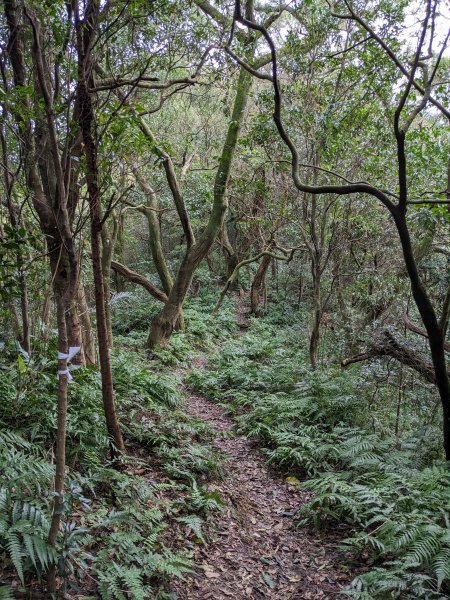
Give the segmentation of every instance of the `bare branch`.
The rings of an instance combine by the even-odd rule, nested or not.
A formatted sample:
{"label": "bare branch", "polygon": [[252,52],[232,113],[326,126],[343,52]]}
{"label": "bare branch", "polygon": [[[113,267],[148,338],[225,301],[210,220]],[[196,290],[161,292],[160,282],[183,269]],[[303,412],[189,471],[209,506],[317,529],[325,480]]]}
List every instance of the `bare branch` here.
{"label": "bare branch", "polygon": [[296,250],[300,249],[300,247],[296,247],[289,250],[281,249],[284,255],[279,255],[269,250],[265,250],[250,258],[243,260],[237,264],[233,272],[228,279],[213,310],[213,315],[217,314],[228,291],[236,279],[241,268],[247,265],[257,261],[264,256],[268,256],[274,259],[289,263],[291,261]]}
{"label": "bare branch", "polygon": [[167,302],[168,297],[163,291],[159,289],[151,283],[148,279],[141,275],[133,271],[124,265],[116,261],[112,260],[111,263],[111,268],[118,273],[130,281],[139,285],[143,287],[155,298],[163,303]]}
{"label": "bare branch", "polygon": [[294,184],[300,191],[314,194],[327,193],[332,193],[344,195],[359,193],[365,193],[374,196],[384,204],[392,213],[395,209],[394,205],[386,194],[381,190],[373,186],[366,183],[362,183],[341,185],[309,185],[302,182],[300,178],[299,171],[300,161],[297,149],[284,126],[281,113],[282,99],[281,90],[278,77],[278,72],[277,55],[274,43],[270,35],[265,27],[247,19],[242,14],[241,4],[240,0],[236,0],[235,5],[236,20],[247,27],[260,33],[266,41],[270,49],[272,68],[272,82],[274,93],[274,106],[273,119],[282,140],[289,150],[291,155],[292,177]]}

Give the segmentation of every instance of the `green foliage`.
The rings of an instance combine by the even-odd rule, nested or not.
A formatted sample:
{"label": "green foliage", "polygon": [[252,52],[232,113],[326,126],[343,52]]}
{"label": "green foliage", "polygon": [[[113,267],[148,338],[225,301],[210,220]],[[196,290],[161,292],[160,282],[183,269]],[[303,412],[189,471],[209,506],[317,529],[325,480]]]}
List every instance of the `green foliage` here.
{"label": "green foliage", "polygon": [[25,572],[31,569],[39,574],[44,573],[49,564],[54,564],[56,557],[54,549],[48,546],[46,541],[48,526],[48,517],[49,497],[38,498],[50,486],[53,474],[51,467],[45,460],[42,452],[17,434],[9,431],[0,432],[0,550],[5,551],[9,561],[14,567],[23,584]]}
{"label": "green foliage", "polygon": [[[137,331],[148,331],[153,318],[160,309],[161,305],[158,301],[153,298],[144,290],[138,289],[129,292],[125,292],[115,295],[111,300],[112,323],[114,332],[118,334],[125,335]],[[154,281],[155,285],[158,282]]]}
{"label": "green foliage", "polygon": [[[442,461],[428,462],[429,444],[440,443],[427,431],[413,427],[399,438],[385,427],[376,428],[372,392],[366,378],[368,370],[339,371],[328,367],[310,371],[301,347],[304,343],[299,325],[277,330],[268,321],[253,322],[250,331],[239,339],[231,340],[213,357],[208,370],[196,370],[190,377],[191,384],[204,393],[213,397],[235,415],[238,431],[260,440],[270,463],[281,466],[284,470],[308,478],[302,485],[313,492],[313,499],[301,507],[298,513],[299,525],[328,526],[332,521],[347,523],[354,533],[343,543],[344,548],[370,555],[370,570],[355,579],[347,594],[360,600],[371,598],[415,598],[444,599],[450,588],[450,540],[447,508],[450,504],[450,472]],[[366,402],[370,402],[370,412],[364,409]]]}
{"label": "green foliage", "polygon": [[63,519],[60,539],[56,548],[47,543],[53,497],[50,491],[54,474],[54,467],[48,462],[40,446],[26,440],[13,432],[0,432],[0,551],[6,552],[9,564],[13,566],[23,586],[26,575],[31,573],[41,578],[51,565],[57,565],[65,587],[71,583],[76,570],[80,569],[84,563],[84,554],[81,547],[84,530],[70,519],[76,499],[78,506],[85,501],[78,483],[69,480],[67,484],[68,489],[62,505]]}
{"label": "green foliage", "polygon": [[12,595],[12,591],[10,587],[8,586],[0,586],[0,600],[14,600],[14,596]]}
{"label": "green foliage", "polygon": [[109,472],[108,477],[116,504],[123,508],[111,509],[104,501],[92,518],[92,543],[96,546],[98,538],[102,540],[102,548],[96,553],[92,567],[92,574],[98,582],[98,590],[104,600],[116,600],[129,599],[138,600],[150,597],[154,594],[154,584],[171,576],[180,577],[191,570],[191,563],[186,556],[175,554],[166,548],[162,540],[162,534],[167,525],[167,507],[155,495],[144,479],[114,472]]}
{"label": "green foliage", "polygon": [[27,233],[24,227],[14,228],[7,223],[2,226],[2,232],[0,236],[0,300],[7,302],[12,296],[16,296],[20,294],[18,271],[21,267],[28,246]]}
{"label": "green foliage", "polygon": [[[32,359],[25,358],[21,368],[14,361],[17,355],[12,348],[6,357],[13,365],[0,380],[0,386],[4,399],[0,413],[0,515],[0,552],[6,556],[5,573],[15,572],[24,585],[32,577],[43,577],[51,565],[56,565],[64,593],[77,593],[79,581],[88,571],[97,583],[97,591],[103,598],[136,600],[155,596],[169,578],[182,576],[193,567],[185,551],[173,552],[165,544],[164,533],[170,520],[185,526],[186,540],[192,535],[203,543],[202,518],[221,506],[219,497],[195,481],[221,472],[219,453],[207,441],[211,436],[211,430],[205,423],[190,417],[182,409],[183,400],[178,378],[161,373],[159,362],[146,363],[140,354],[131,350],[115,350],[112,355],[117,403],[129,446],[135,445],[136,453],[146,459],[123,465],[123,473],[110,468],[106,459],[108,444],[101,401],[99,372],[93,368],[77,370],[70,388],[67,455],[70,459],[62,512],[62,522],[56,546],[51,548],[47,543],[51,514],[54,467],[49,461],[49,451],[54,437],[56,382],[54,362],[36,352]],[[172,500],[158,494],[158,484],[132,474],[135,468],[148,468],[150,454],[151,467],[167,479]],[[1,592],[6,598],[9,592],[6,586]]]}
{"label": "green foliage", "polygon": [[445,508],[450,503],[450,473],[444,464],[419,470],[408,464],[408,454],[394,451],[374,454],[374,448],[370,448],[371,455],[362,460],[353,460],[346,465],[347,470],[340,473],[328,473],[308,482],[307,487],[315,493],[314,499],[302,508],[299,513],[305,522],[313,515],[317,525],[324,518],[348,522],[356,527],[356,533],[343,542],[358,551],[371,551],[374,561],[384,560],[381,565],[356,579],[349,594],[357,598],[364,598],[363,592],[376,598],[393,597],[412,598],[442,598],[450,583],[450,536],[448,532],[448,514]]}
{"label": "green foliage", "polygon": [[197,515],[188,515],[177,518],[177,521],[185,525],[195,533],[196,537],[202,544],[206,545],[206,541],[203,535],[202,526],[203,520]]}
{"label": "green foliage", "polygon": [[189,491],[189,498],[187,506],[192,508],[193,511],[206,514],[212,511],[220,511],[224,504],[224,503],[219,494],[213,490],[211,491],[203,487],[198,485],[194,479],[191,489]]}

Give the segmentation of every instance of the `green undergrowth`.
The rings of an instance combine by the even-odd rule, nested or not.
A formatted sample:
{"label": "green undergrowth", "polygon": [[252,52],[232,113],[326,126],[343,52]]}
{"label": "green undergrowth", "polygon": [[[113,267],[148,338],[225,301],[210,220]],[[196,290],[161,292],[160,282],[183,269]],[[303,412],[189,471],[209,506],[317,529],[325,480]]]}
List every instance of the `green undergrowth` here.
{"label": "green undergrowth", "polygon": [[[183,311],[185,324],[185,331],[174,331],[167,348],[154,350],[154,354],[161,364],[171,367],[186,364],[198,352],[204,352],[212,348],[219,342],[226,340],[237,328],[234,312],[234,305],[233,298],[229,297],[225,299],[222,309],[218,315],[213,316],[212,312],[217,298],[217,288],[207,288],[200,296],[189,299]],[[161,308],[161,304],[140,290],[119,294],[114,302],[113,317],[113,324],[117,346],[128,347],[138,350],[145,348],[152,318]]]}
{"label": "green undergrowth", "polygon": [[[397,436],[389,425],[396,410],[396,397],[389,397],[389,389],[385,390],[378,404],[374,401],[374,380],[367,367],[343,371],[338,367],[322,367],[313,372],[308,366],[306,351],[307,338],[300,323],[279,328],[279,314],[264,321],[254,320],[247,334],[228,341],[210,360],[209,366],[192,372],[188,380],[195,389],[222,404],[235,419],[239,431],[260,441],[268,462],[303,480],[302,486],[314,492],[312,500],[300,508],[297,517],[300,526],[326,527],[334,523],[345,523],[352,533],[342,544],[365,558],[369,568],[354,580],[346,594],[357,599],[445,599],[450,591],[450,535],[449,530],[450,472],[440,456],[440,434],[434,422],[425,428],[418,426],[417,416],[404,420],[401,431]],[[436,398],[422,398],[425,415]],[[405,414],[412,409],[404,406]]]}
{"label": "green undergrowth", "polygon": [[67,476],[61,530],[56,547],[50,547],[46,542],[51,516],[53,474],[53,447],[56,431],[56,411],[55,340],[35,351],[31,359],[24,358],[15,346],[5,347],[0,366],[0,599],[6,599],[20,593],[32,597],[32,590],[43,583],[49,567],[56,563],[63,593],[100,597],[106,600],[139,600],[173,598],[166,590],[172,577],[182,577],[195,568],[190,556],[195,545],[205,543],[204,521],[214,512],[221,509],[223,503],[217,493],[208,489],[208,478],[221,476],[221,457],[211,444],[211,430],[204,422],[187,415],[183,408],[183,398],[173,366],[187,361],[203,340],[211,345],[224,337],[219,328],[226,325],[229,333],[234,326],[231,303],[221,323],[213,327],[205,315],[211,302],[202,298],[186,309],[187,332],[177,332],[165,352],[149,361],[137,335],[116,336],[116,347],[111,353],[117,404],[129,454],[119,470],[108,463],[108,442],[102,409],[100,376],[97,368],[78,369],[70,386],[67,437]]}

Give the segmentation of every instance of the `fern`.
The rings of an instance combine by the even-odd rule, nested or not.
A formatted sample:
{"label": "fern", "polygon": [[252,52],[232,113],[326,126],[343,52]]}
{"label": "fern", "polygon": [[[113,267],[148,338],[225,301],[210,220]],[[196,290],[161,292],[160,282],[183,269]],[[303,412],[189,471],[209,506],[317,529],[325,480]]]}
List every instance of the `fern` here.
{"label": "fern", "polygon": [[7,586],[0,585],[0,600],[14,600],[14,596],[13,596],[11,588]]}
{"label": "fern", "polygon": [[236,417],[238,429],[243,433],[258,439],[263,446],[269,462],[301,476],[314,477],[303,484],[313,495],[311,501],[301,506],[296,517],[300,525],[311,523],[318,527],[334,522],[346,522],[354,532],[343,544],[344,548],[371,554],[375,567],[355,580],[347,594],[359,599],[414,598],[433,599],[442,598],[450,592],[449,536],[450,472],[443,462],[430,463],[416,448],[424,446],[424,435],[412,431],[403,438],[393,437],[382,422],[375,423],[376,412],[371,409],[372,420],[368,420],[363,406],[366,381],[355,373],[319,368],[312,372],[304,366],[305,360],[294,340],[297,333],[278,331],[258,321],[246,335],[228,342],[212,360],[212,369],[194,372],[189,379],[200,391],[225,404]]}
{"label": "fern", "polygon": [[216,491],[210,491],[198,485],[196,481],[194,480],[189,491],[189,498],[187,506],[192,508],[196,512],[205,513],[216,511],[220,511],[224,505],[224,502],[220,496]]}
{"label": "fern", "polygon": [[186,525],[190,529],[192,530],[198,539],[202,544],[206,545],[205,539],[203,535],[202,526],[203,520],[199,516],[195,515],[188,515],[181,517],[177,518],[177,521]]}
{"label": "fern", "polygon": [[433,556],[432,561],[432,568],[435,574],[437,581],[437,586],[439,591],[444,581],[450,581],[450,544],[449,546],[442,548],[438,553]]}

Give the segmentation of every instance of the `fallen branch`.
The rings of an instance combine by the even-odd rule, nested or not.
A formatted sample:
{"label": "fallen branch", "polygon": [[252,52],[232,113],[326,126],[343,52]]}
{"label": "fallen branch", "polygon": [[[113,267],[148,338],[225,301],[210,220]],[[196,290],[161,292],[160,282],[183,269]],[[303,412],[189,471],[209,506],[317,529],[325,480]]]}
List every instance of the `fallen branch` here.
{"label": "fallen branch", "polygon": [[417,352],[414,348],[395,337],[390,331],[384,331],[378,339],[374,340],[372,347],[365,351],[354,355],[341,361],[341,366],[345,368],[352,364],[368,360],[376,357],[389,356],[406,365],[418,372],[430,383],[435,384],[436,382],[434,367],[429,359],[425,356]]}
{"label": "fallen branch", "polygon": [[[407,329],[423,337],[428,338],[428,334],[425,329],[418,326],[413,323],[409,318],[408,314],[404,311],[402,318],[403,323]],[[450,352],[450,343],[444,341],[444,349],[448,352]]]}

